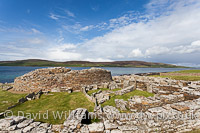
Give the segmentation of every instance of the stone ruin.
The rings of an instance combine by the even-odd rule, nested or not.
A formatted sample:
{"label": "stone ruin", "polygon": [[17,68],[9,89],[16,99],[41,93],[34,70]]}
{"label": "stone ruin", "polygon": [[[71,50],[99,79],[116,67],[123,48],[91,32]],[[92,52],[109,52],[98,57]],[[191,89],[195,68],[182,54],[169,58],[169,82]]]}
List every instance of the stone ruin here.
{"label": "stone ruin", "polygon": [[[189,81],[173,80],[166,78],[131,75],[126,75],[122,76],[115,76],[107,78],[99,80],[98,85],[93,82],[86,82],[92,84],[81,84],[85,87],[79,86],[79,88],[84,88],[83,92],[89,100],[99,103],[95,105],[94,112],[89,112],[85,109],[79,108],[71,112],[71,113],[67,120],[62,125],[50,125],[46,123],[35,122],[29,119],[16,117],[1,119],[0,122],[0,131],[11,131],[34,132],[53,132],[55,131],[60,132],[101,133],[120,133],[157,132],[167,133],[170,132],[186,132],[199,129],[200,125],[200,81]],[[102,103],[109,99],[109,94],[122,95],[135,90],[140,90],[154,93],[154,96],[150,97],[136,96],[132,96],[127,100],[119,99],[115,99],[115,103],[116,107],[108,106],[101,107],[101,103]],[[82,114],[90,117],[97,115],[101,120],[100,122],[88,124],[88,120],[84,121]],[[87,95],[87,90],[96,89],[98,88],[109,88],[110,90],[94,92],[91,96]],[[105,72],[104,75],[110,75],[110,73],[105,70],[98,70]],[[123,88],[116,91],[111,90],[117,88]],[[44,81],[46,80],[48,76],[46,76]],[[123,111],[127,111],[126,113],[122,113]],[[35,80],[39,78],[32,78]],[[23,119],[19,121],[18,119]]]}
{"label": "stone ruin", "polygon": [[28,73],[22,76],[18,77],[14,80],[14,85],[13,89],[14,91],[27,92],[34,92],[38,90],[42,90],[44,92],[50,91],[53,92],[64,92],[69,90],[76,91],[80,91],[83,86],[94,85],[98,85],[104,82],[108,82],[112,81],[111,72],[103,69],[98,68],[94,68],[82,70],[72,70],[67,68],[61,67],[56,67],[54,68],[50,68],[38,69]]}

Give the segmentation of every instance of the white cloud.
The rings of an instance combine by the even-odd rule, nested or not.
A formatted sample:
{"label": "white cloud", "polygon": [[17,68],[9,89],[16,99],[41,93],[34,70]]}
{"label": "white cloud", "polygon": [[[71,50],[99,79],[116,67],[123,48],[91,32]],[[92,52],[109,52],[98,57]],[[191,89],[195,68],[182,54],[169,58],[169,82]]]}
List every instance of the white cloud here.
{"label": "white cloud", "polygon": [[[148,21],[144,21],[142,20],[137,22],[133,22],[125,26],[120,26],[120,28],[116,28],[112,31],[102,36],[96,37],[83,43],[82,44],[80,49],[85,51],[84,52],[83,56],[86,56],[92,58],[92,56],[96,56],[95,57],[115,60],[119,59],[118,54],[128,58],[123,59],[131,59],[129,54],[132,53],[132,57],[143,57],[152,56],[151,60],[153,60],[162,57],[159,55],[162,55],[163,60],[169,62],[171,59],[167,56],[170,54],[175,54],[177,55],[185,53],[197,53],[197,50],[194,50],[194,46],[190,46],[191,42],[193,42],[200,39],[199,35],[200,33],[200,29],[199,25],[200,21],[200,8],[197,8],[197,5],[200,5],[200,2],[192,3],[185,0],[183,3],[177,0],[175,5],[173,2],[173,6],[167,5],[171,8],[167,15],[165,14],[161,14],[155,17],[149,17],[147,16]],[[184,56],[176,56],[178,62],[179,61],[183,60]],[[112,23],[114,23],[118,20],[114,19],[116,20],[112,20]],[[137,47],[139,49],[132,50]],[[141,52],[144,51],[144,54]],[[144,16],[141,17],[144,18]]]}
{"label": "white cloud", "polygon": [[45,41],[43,39],[35,38],[30,38],[32,39],[28,39],[21,41],[29,44],[43,44]]}
{"label": "white cloud", "polygon": [[40,34],[42,33],[38,30],[34,28],[32,28],[31,31],[36,34]]}
{"label": "white cloud", "polygon": [[150,57],[153,55],[159,55],[174,54],[189,54],[197,52],[200,52],[200,41],[198,40],[199,41],[195,41],[188,45],[181,45],[169,48],[165,47],[157,46],[151,47],[153,48],[148,48],[145,52],[145,56]]}
{"label": "white cloud", "polygon": [[170,49],[166,47],[155,46],[151,48],[148,48],[145,52],[145,56],[148,56],[146,57],[153,55],[155,55],[166,54],[170,52]]}
{"label": "white cloud", "polygon": [[[84,26],[80,23],[76,23],[73,25],[62,24],[62,28],[68,31],[76,34],[94,29],[99,30],[105,30],[108,32],[101,36],[95,37],[89,40],[86,40],[78,44],[63,44],[68,39],[64,39],[64,35],[60,37],[60,41],[58,40],[52,46],[47,48],[47,55],[40,55],[46,59],[61,60],[84,60],[97,61],[124,60],[131,60],[135,57],[149,61],[157,61],[169,63],[169,62],[176,63],[200,63],[198,59],[200,55],[200,7],[200,1],[192,0],[171,1],[161,0],[152,0],[146,7],[146,12],[142,14],[137,12],[129,12],[117,18],[114,18],[105,22],[100,23],[96,25],[84,25]],[[51,13],[49,17],[55,20],[62,18],[62,16]],[[52,40],[49,40],[48,44]],[[150,57],[152,58],[145,58]]]}
{"label": "white cloud", "polygon": [[62,50],[67,49],[75,49],[77,46],[73,44],[63,44],[58,48],[60,49],[64,49]]}
{"label": "white cloud", "polygon": [[61,18],[67,18],[64,16],[58,15],[54,13],[50,13],[49,16],[51,19],[55,20],[59,20]]}
{"label": "white cloud", "polygon": [[143,55],[140,49],[138,47],[137,49],[133,49],[129,55],[129,57],[143,57]]}
{"label": "white cloud", "polygon": [[73,17],[75,17],[74,13],[70,12],[69,10],[65,10],[65,12],[66,12],[68,16]]}
{"label": "white cloud", "polygon": [[95,27],[92,25],[87,26],[83,27],[79,30],[82,31],[87,31],[93,29]]}
{"label": "white cloud", "polygon": [[61,27],[69,32],[76,34],[80,33],[81,30],[79,30],[83,27],[82,26],[80,23],[76,23],[73,25],[64,25]]}
{"label": "white cloud", "polygon": [[174,53],[185,54],[189,54],[197,52],[200,52],[200,41],[199,40],[197,41],[192,42],[190,45],[183,45],[172,48],[171,52]]}
{"label": "white cloud", "polygon": [[51,12],[49,16],[51,19],[58,20],[60,18],[56,15],[52,13]]}
{"label": "white cloud", "polygon": [[100,58],[87,58],[82,60],[86,61],[97,62],[112,62],[114,60]]}
{"label": "white cloud", "polygon": [[195,41],[191,43],[191,46],[196,46],[200,47],[200,40],[196,41]]}
{"label": "white cloud", "polygon": [[77,48],[76,47],[75,45],[71,44],[60,44],[62,45],[58,46],[47,49],[46,56],[47,59],[59,61],[75,60],[80,60],[81,58],[81,54],[74,51],[73,49]]}

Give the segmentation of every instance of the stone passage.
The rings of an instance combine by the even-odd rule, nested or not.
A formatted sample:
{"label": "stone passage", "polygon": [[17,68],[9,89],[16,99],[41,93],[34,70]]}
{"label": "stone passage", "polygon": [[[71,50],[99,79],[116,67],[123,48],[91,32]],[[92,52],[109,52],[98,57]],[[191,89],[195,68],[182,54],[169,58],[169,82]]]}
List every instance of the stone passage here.
{"label": "stone passage", "polygon": [[79,90],[84,86],[91,85],[100,85],[101,83],[108,82],[112,81],[111,72],[103,69],[98,68],[94,68],[82,70],[73,70],[62,67],[56,67],[54,68],[50,68],[38,69],[34,71],[28,73],[20,77],[17,77],[14,82],[14,86],[13,90],[15,91],[28,92],[33,92],[39,89],[40,90],[44,91],[61,92],[72,90],[74,91]]}

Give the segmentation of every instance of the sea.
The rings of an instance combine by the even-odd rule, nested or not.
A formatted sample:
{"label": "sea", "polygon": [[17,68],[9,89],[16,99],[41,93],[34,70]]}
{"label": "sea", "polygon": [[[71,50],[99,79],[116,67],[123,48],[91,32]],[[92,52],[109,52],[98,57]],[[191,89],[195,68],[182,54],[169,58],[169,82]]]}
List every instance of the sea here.
{"label": "sea", "polygon": [[[32,67],[14,66],[0,66],[0,83],[9,83],[14,82],[14,80],[16,77],[24,75],[24,74],[34,70],[37,69],[44,68],[48,68],[46,67]],[[97,68],[102,68],[111,71],[112,76],[128,74],[146,73],[151,72],[168,72],[182,70],[192,69],[190,68],[136,68],[118,67],[99,67]],[[73,70],[77,70],[88,69],[91,67],[68,67],[66,68],[71,68]],[[199,69],[197,68],[191,68],[194,69]]]}

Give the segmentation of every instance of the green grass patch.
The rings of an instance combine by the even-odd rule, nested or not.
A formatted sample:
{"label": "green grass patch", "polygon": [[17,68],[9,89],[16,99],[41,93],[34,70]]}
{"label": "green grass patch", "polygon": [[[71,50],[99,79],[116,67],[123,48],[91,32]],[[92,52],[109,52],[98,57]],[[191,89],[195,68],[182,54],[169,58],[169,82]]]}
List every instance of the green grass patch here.
{"label": "green grass patch", "polygon": [[115,95],[111,96],[110,100],[107,101],[102,104],[103,107],[107,105],[113,106],[116,107],[115,103],[115,99],[122,99],[126,101],[132,96],[136,96],[135,95],[139,96],[143,96],[147,97],[154,96],[154,95],[155,94],[144,91],[134,90],[134,91],[127,93],[123,95]]}
{"label": "green grass patch", "polygon": [[97,118],[95,119],[91,119],[91,123],[97,123],[101,121],[101,120]]}
{"label": "green grass patch", "polygon": [[28,94],[16,94],[6,91],[2,91],[4,90],[0,89],[0,112],[2,112],[6,110],[7,110],[7,108],[17,103],[19,99],[26,96]]}
{"label": "green grass patch", "polygon": [[[69,111],[71,111],[78,108],[84,108],[88,109],[89,112],[93,111],[94,107],[94,103],[90,102],[85,96],[82,92],[74,92],[69,94],[65,92],[58,92],[54,93],[50,93],[50,95],[43,95],[38,99],[30,101],[28,101],[12,109],[13,112],[16,116],[18,113],[18,111],[23,111],[25,115],[25,116],[30,115],[27,113],[32,113],[35,115],[40,113],[42,118],[36,117],[36,119],[34,120],[39,121],[54,124],[62,124],[65,120],[67,117],[69,113]],[[54,117],[57,112],[58,111],[60,115],[63,112],[61,119],[60,120],[57,116],[57,119],[53,119],[56,117]],[[48,110],[48,119],[43,118],[42,115],[46,113],[47,113]],[[32,117],[34,116],[32,115],[31,115]],[[67,116],[64,115],[66,114]]]}
{"label": "green grass patch", "polygon": [[101,91],[110,90],[107,88],[102,88],[94,90],[90,90],[86,93],[89,95],[93,95],[91,94],[98,92],[100,89]]}
{"label": "green grass patch", "polygon": [[109,91],[117,91],[122,89],[120,88],[118,88],[110,90],[110,89],[106,88],[99,88],[101,89],[94,90],[90,90],[86,93],[89,95],[93,95],[91,94],[98,92],[99,90],[104,91],[111,90]]}

